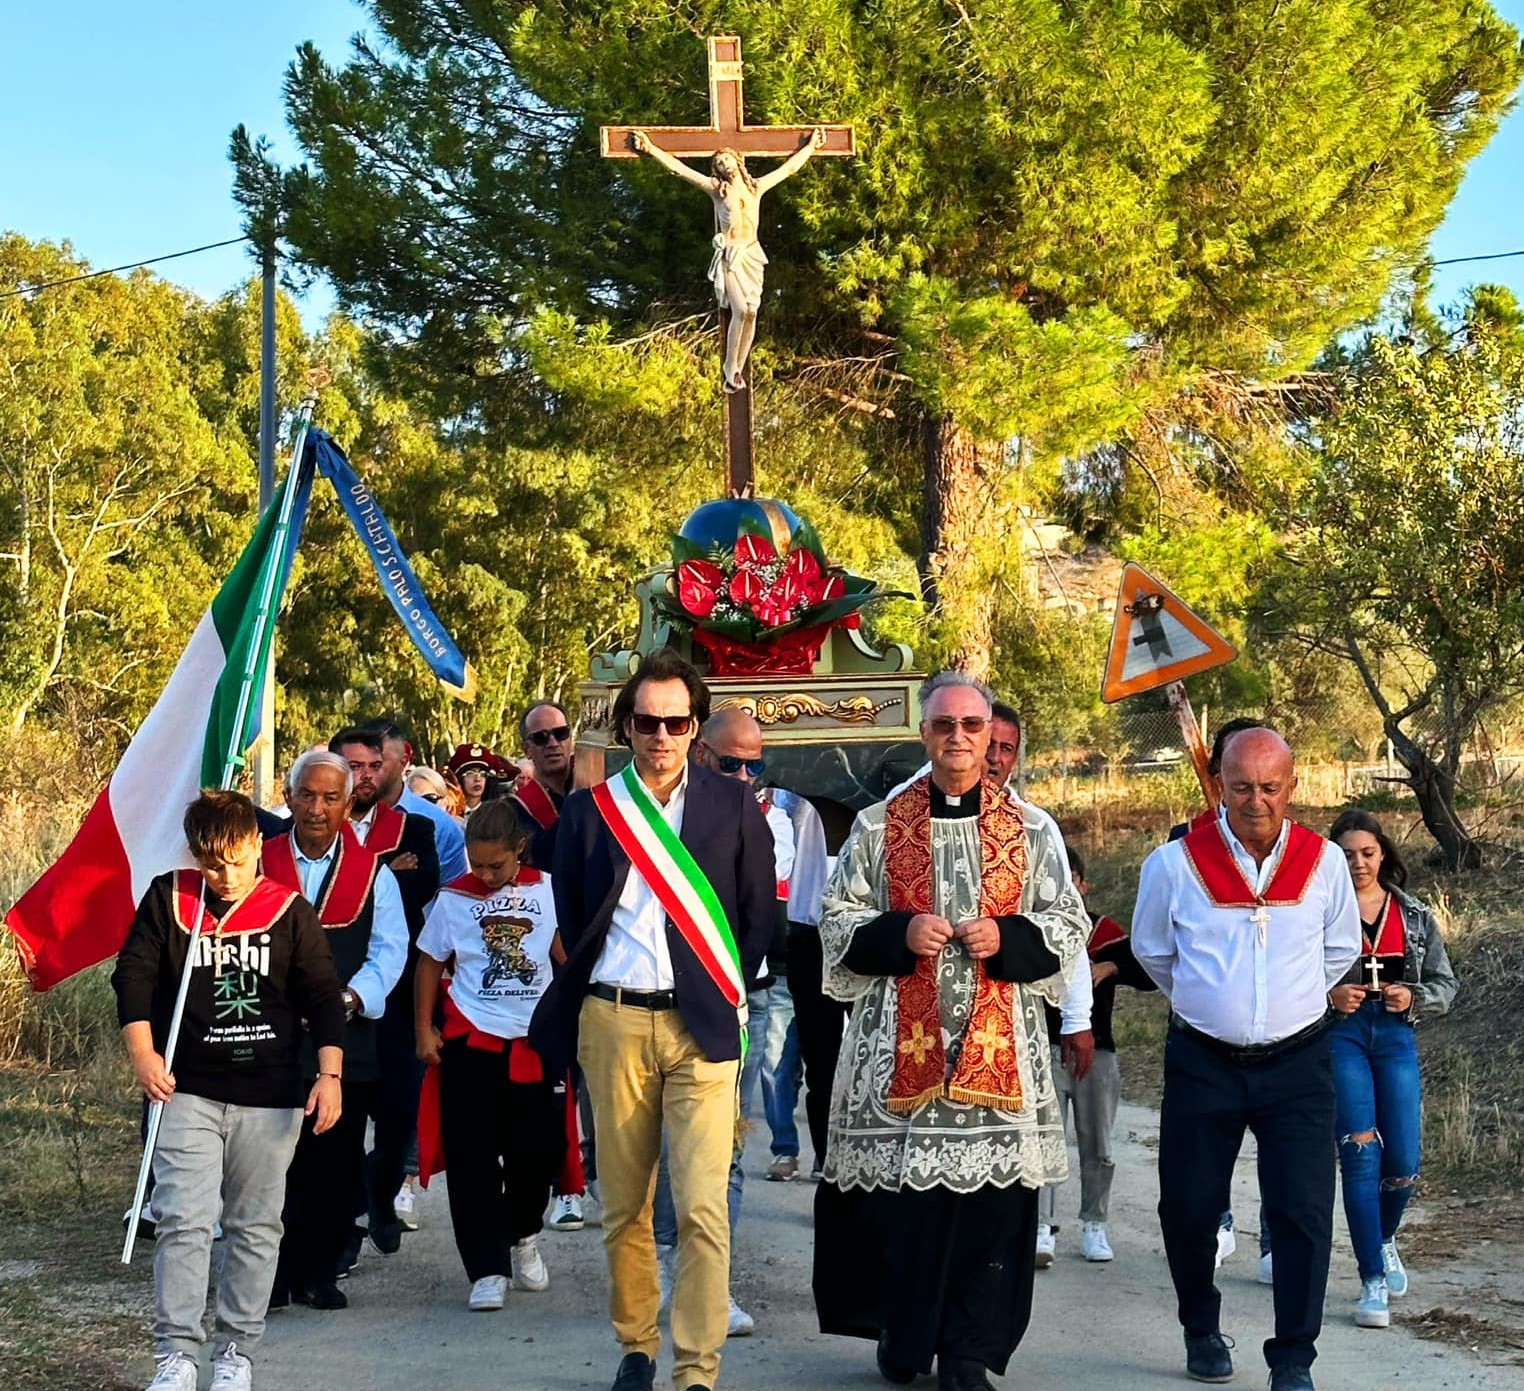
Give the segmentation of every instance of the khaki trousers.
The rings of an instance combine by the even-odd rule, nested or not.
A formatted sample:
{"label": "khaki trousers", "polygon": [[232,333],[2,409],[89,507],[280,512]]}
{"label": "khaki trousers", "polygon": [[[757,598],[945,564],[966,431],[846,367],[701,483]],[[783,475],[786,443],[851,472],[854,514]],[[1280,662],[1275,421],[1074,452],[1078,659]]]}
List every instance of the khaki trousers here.
{"label": "khaki trousers", "polygon": [[671,1312],[674,1387],[715,1386],[728,1326],[730,1254],[727,1189],[736,1125],[738,1061],[712,1062],[704,1054],[675,1009],[653,1011],[588,997],[581,1008],[578,1058],[593,1106],[605,1243],[610,1273],[610,1307],[615,1333],[625,1352],[642,1352],[654,1360],[660,1347],[657,1261],[652,1222],[652,1204],[664,1124],[669,1136],[669,1161],[678,1228],[677,1273]]}

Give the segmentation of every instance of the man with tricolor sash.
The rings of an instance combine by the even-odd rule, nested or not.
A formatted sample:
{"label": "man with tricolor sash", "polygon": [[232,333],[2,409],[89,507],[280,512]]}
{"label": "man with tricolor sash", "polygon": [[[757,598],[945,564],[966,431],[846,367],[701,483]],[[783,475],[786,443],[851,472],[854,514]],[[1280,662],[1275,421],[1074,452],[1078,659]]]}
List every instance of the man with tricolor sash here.
{"label": "man with tricolor sash", "polygon": [[646,656],[613,705],[615,735],[632,748],[632,764],[607,781],[568,796],[557,824],[552,879],[566,963],[537,1008],[529,1035],[535,1050],[558,1066],[580,1062],[594,1106],[613,1326],[624,1352],[614,1384],[616,1391],[649,1391],[654,1382],[660,1296],[650,1197],[666,1125],[679,1230],[679,1270],[672,1306],[673,1382],[678,1391],[712,1391],[727,1333],[730,1261],[727,1180],[735,1131],[738,1070],[747,1042],[746,983],[758,973],[777,915],[772,837],[749,788],[690,763],[689,749],[710,708],[709,692],[695,670],[668,648]]}
{"label": "man with tricolor sash", "polygon": [[824,1180],[817,1194],[814,1290],[822,1331],[878,1339],[878,1369],[891,1382],[908,1383],[936,1365],[942,1391],[989,1391],[988,1370],[1002,1374],[1030,1319],[1038,1190],[1066,1177],[1067,1157],[1051,1072],[1043,1004],[1057,1004],[1089,934],[1089,921],[1070,880],[1063,841],[1053,820],[985,772],[993,701],[989,688],[960,671],[933,676],[921,690],[921,736],[932,766],[858,815],[826,891],[820,924],[827,994],[853,1004],[834,1083]]}
{"label": "man with tricolor sash", "polygon": [[1159,1150],[1161,1225],[1184,1334],[1189,1377],[1221,1383],[1234,1375],[1229,1346],[1219,1327],[1220,1295],[1213,1280],[1217,1215],[1227,1208],[1232,1172],[1246,1128],[1257,1137],[1263,1209],[1274,1253],[1275,1334],[1263,1345],[1272,1391],[1310,1391],[1329,1266],[1335,1185],[1334,1100],[1327,997],[1360,952],[1360,917],[1348,868],[1338,848],[1286,816],[1296,784],[1292,751],[1278,732],[1262,727],[1238,731],[1225,746],[1220,772],[1223,806],[1219,815],[1151,853],[1142,869],[1131,937],[1135,956],[1171,1003]]}

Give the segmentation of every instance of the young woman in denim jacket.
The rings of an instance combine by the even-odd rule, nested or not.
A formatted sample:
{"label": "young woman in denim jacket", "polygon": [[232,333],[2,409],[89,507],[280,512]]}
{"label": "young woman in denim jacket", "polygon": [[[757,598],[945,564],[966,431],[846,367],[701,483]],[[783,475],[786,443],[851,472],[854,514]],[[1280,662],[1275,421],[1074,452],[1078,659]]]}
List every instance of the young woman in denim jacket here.
{"label": "young woman in denim jacket", "polygon": [[1329,834],[1346,855],[1360,907],[1364,938],[1362,954],[1348,976],[1330,991],[1330,1003],[1338,1016],[1331,1032],[1336,1098],[1336,1126],[1345,1210],[1363,1285],[1354,1320],[1361,1327],[1381,1328],[1389,1326],[1388,1298],[1407,1293],[1408,1280],[1395,1244],[1396,1233],[1418,1177],[1421,1143],[1421,1083],[1413,1025],[1420,1016],[1444,1014],[1450,1007],[1458,986],[1433,912],[1403,891],[1408,872],[1375,816],[1351,809],[1338,816]]}

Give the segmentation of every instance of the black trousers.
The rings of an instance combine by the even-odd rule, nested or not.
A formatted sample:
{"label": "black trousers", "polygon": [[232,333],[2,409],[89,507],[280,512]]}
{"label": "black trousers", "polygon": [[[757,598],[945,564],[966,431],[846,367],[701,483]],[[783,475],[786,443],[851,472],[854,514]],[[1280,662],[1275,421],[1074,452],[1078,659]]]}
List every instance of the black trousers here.
{"label": "black trousers", "polygon": [[810,926],[807,930],[791,929],[787,943],[788,979],[794,1006],[797,1033],[806,1089],[805,1105],[815,1164],[823,1167],[826,1156],[830,1099],[837,1062],[850,1006],[825,996],[822,990],[823,956],[818,930]]}
{"label": "black trousers", "polygon": [[1193,1336],[1219,1330],[1220,1297],[1213,1276],[1220,1214],[1229,1208],[1231,1173],[1247,1128],[1258,1142],[1262,1197],[1275,1263],[1274,1293],[1275,1333],[1263,1346],[1269,1366],[1308,1366],[1315,1359],[1329,1269],[1335,1184],[1334,1095],[1329,1041],[1325,1033],[1269,1061],[1246,1066],[1235,1063],[1176,1025],[1167,1036],[1159,1154],[1161,1227],[1183,1328]]}
{"label": "black trousers", "polygon": [[[337,1279],[339,1259],[353,1226],[351,1196],[362,1182],[365,1130],[376,1083],[344,1079],[342,1086],[342,1112],[337,1124],[320,1136],[314,1131],[316,1116],[306,1117],[288,1173],[283,1219],[284,1229],[278,1262],[278,1273],[294,1288]],[[311,1079],[304,1082],[304,1096],[311,1086]]]}
{"label": "black trousers", "polygon": [[365,1166],[365,1200],[369,1215],[381,1222],[395,1222],[394,1200],[416,1149],[418,1107],[426,1066],[417,1058],[412,1006],[412,971],[408,971],[388,999],[386,1009],[376,1028],[378,1075],[373,1104],[374,1142]]}
{"label": "black trousers", "polygon": [[553,1182],[566,1150],[564,1081],[516,1082],[509,1078],[509,1054],[471,1048],[462,1037],[446,1043],[441,1052],[440,1103],[450,1213],[457,1247],[470,1280],[510,1272],[509,1251],[514,1242],[539,1232]]}
{"label": "black trousers", "polygon": [[935,1358],[976,1360],[1001,1375],[1026,1331],[1032,1306],[1038,1191],[1021,1186],[985,1187],[963,1195],[940,1187],[921,1192],[842,1191],[823,1183],[817,1191],[813,1284],[821,1332],[873,1338],[884,1334],[891,1359],[927,1374]]}

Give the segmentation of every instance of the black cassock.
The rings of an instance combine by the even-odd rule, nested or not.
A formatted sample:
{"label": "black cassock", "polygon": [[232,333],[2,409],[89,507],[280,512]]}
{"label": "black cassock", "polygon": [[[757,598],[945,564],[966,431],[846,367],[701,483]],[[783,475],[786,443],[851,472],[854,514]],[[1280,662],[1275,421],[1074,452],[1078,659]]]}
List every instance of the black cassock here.
{"label": "black cassock", "polygon": [[877,1340],[885,1334],[884,1353],[896,1364],[929,1374],[934,1356],[976,1360],[1001,1375],[1027,1327],[1032,1303],[1038,1191],[1024,1186],[985,1187],[964,1195],[939,1186],[925,1191],[842,1190],[823,1182],[816,1194],[813,1287],[821,1332]]}

